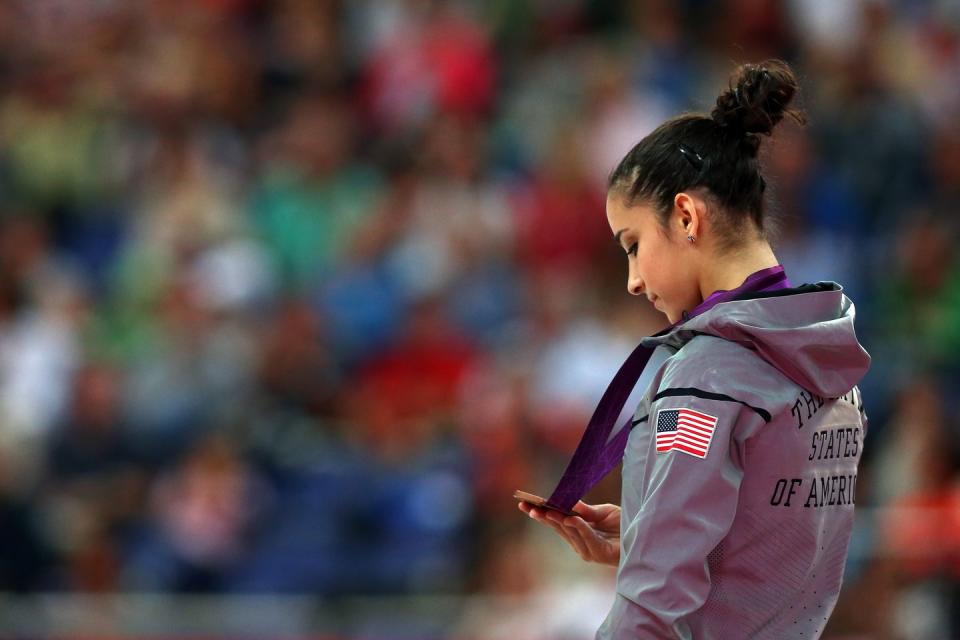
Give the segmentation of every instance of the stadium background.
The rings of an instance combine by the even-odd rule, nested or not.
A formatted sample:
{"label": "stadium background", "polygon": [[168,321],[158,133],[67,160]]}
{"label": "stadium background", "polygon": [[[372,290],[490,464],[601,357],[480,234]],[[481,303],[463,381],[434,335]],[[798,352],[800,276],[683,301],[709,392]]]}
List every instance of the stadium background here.
{"label": "stadium background", "polygon": [[[956,257],[960,203],[960,6],[951,1],[699,0],[634,2],[507,0],[476,2],[257,0],[12,0],[0,4],[0,630],[5,637],[113,637],[590,638],[612,602],[614,569],[584,565],[554,534],[523,517],[510,496],[514,488],[550,492],[610,376],[638,339],[665,322],[646,302],[627,295],[624,256],[611,240],[603,212],[605,175],[628,148],[663,119],[687,109],[708,109],[736,63],[782,56],[800,73],[810,127],[782,126],[763,147],[780,223],[775,248],[793,281],[839,280],[858,304],[858,330],[875,363],[863,386],[871,426],[858,483],[858,517],[842,595],[826,638],[960,638],[960,497],[957,455],[960,355],[960,265]],[[588,496],[593,501],[618,501],[616,472]]]}

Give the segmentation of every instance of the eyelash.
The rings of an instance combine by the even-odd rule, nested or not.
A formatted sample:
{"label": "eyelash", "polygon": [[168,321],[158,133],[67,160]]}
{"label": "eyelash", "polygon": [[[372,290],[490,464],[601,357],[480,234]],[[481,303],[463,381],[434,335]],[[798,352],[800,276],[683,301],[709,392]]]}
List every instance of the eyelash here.
{"label": "eyelash", "polygon": [[626,253],[628,256],[631,255],[636,255],[638,247],[638,243],[634,242],[629,248]]}

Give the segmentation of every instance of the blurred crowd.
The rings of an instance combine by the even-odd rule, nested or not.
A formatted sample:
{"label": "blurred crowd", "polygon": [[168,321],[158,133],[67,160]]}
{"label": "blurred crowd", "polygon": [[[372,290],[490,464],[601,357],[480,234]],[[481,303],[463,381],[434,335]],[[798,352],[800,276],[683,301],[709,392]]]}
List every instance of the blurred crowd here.
{"label": "blurred crowd", "polygon": [[[835,279],[857,303],[859,336],[875,360],[863,387],[870,427],[858,484],[858,524],[830,637],[960,638],[960,260],[960,8],[948,0],[429,1],[419,0],[14,0],[0,4],[0,591],[119,592],[531,595],[596,576],[565,547],[549,546],[511,499],[512,490],[552,491],[605,385],[639,338],[666,325],[665,317],[626,292],[626,259],[611,239],[604,213],[605,177],[626,151],[661,121],[684,110],[709,110],[736,63],[782,56],[800,73],[809,126],[782,125],[762,149],[777,227],[775,249],[794,283]],[[526,609],[475,617],[470,633],[520,637]],[[612,601],[612,573],[569,603],[601,621]],[[619,475],[613,473],[589,495],[595,502],[618,501]]]}

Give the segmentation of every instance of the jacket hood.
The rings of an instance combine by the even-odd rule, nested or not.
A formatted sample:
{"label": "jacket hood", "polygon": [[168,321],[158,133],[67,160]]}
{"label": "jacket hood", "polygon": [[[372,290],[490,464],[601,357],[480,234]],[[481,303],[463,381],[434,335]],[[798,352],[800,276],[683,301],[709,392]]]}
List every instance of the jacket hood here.
{"label": "jacket hood", "polygon": [[820,282],[774,292],[746,294],[737,299],[719,304],[675,327],[663,335],[645,338],[644,345],[666,344],[678,348],[697,335],[705,334],[736,342],[752,350],[802,388],[825,397],[835,397],[847,393],[863,378],[870,365],[870,356],[857,340],[854,329],[855,307],[837,283]]}

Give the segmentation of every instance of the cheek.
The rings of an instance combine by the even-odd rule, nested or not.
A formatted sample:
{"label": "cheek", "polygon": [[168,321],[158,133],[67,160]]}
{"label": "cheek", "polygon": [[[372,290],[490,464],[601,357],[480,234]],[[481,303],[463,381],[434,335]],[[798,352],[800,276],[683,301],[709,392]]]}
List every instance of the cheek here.
{"label": "cheek", "polygon": [[675,274],[675,268],[671,259],[671,252],[665,249],[661,243],[657,243],[639,259],[639,266],[649,289],[659,296],[665,297],[669,295],[669,291],[674,288],[672,281]]}
{"label": "cheek", "polygon": [[645,256],[641,267],[649,290],[661,297],[670,308],[671,313],[675,309],[679,310],[691,308],[700,302],[696,299],[699,292],[689,270],[689,265],[685,263],[680,252],[673,245],[665,244],[659,246]]}

